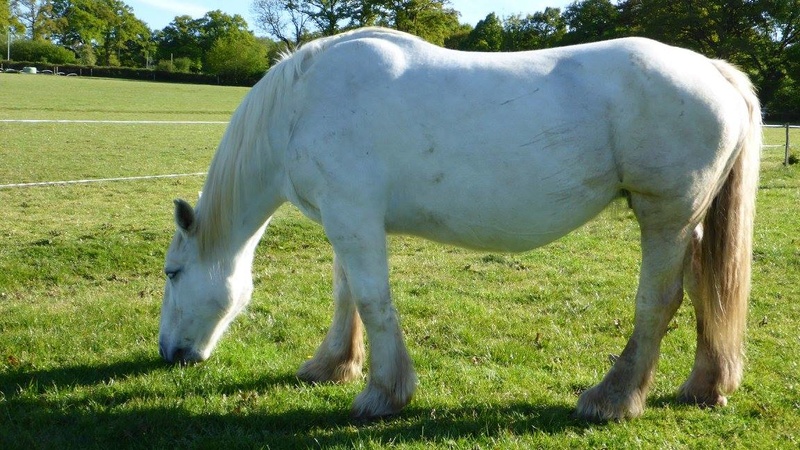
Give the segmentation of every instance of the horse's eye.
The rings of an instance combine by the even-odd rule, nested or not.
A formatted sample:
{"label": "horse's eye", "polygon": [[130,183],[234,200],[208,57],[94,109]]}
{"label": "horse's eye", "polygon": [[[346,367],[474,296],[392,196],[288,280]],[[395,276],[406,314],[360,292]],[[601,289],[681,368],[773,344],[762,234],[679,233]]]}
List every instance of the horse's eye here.
{"label": "horse's eye", "polygon": [[166,270],[165,271],[165,275],[171,280],[175,280],[178,275],[180,271],[181,270],[176,270],[168,269]]}

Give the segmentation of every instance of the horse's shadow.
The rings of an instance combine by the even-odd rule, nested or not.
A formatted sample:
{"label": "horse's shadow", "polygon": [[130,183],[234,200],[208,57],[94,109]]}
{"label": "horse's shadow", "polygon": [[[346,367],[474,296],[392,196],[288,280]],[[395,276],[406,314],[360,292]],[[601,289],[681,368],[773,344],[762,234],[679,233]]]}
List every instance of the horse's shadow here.
{"label": "horse's shadow", "polygon": [[[164,395],[157,393],[146,393],[103,389],[111,380],[126,379],[165,369],[165,364],[157,358],[142,357],[134,360],[101,365],[77,365],[48,369],[19,367],[0,373],[0,405],[13,420],[0,435],[0,448],[52,446],[66,448],[71,447],[116,445],[119,439],[134,440],[146,446],[163,444],[171,439],[163,430],[166,423],[171,430],[183,430],[181,437],[174,437],[175,442],[198,443],[208,439],[221,445],[240,447],[265,446],[281,448],[331,446],[357,442],[365,438],[375,442],[440,443],[454,439],[508,435],[523,435],[534,432],[556,435],[572,430],[577,431],[594,425],[573,418],[574,405],[514,403],[510,404],[482,403],[443,408],[417,407],[413,403],[397,416],[377,422],[358,422],[351,419],[346,411],[335,405],[328,408],[301,408],[276,411],[261,410],[247,413],[191,413],[174,402],[156,402],[159,406],[131,408],[90,408],[91,404],[114,405],[142,401],[142,397]],[[245,383],[232,382],[214,389],[218,392],[265,392],[276,386],[305,386],[292,373],[268,375]],[[63,391],[80,390],[83,396],[72,404],[70,398],[50,399],[46,393],[54,388]]]}

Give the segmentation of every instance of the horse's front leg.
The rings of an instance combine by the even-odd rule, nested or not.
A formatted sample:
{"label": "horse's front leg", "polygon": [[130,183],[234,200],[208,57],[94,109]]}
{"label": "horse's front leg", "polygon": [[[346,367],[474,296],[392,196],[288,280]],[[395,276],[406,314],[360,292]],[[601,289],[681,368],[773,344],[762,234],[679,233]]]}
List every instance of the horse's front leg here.
{"label": "horse's front leg", "polygon": [[347,280],[353,300],[366,329],[370,347],[370,359],[368,385],[356,398],[351,413],[357,419],[369,419],[396,414],[410,401],[417,386],[417,378],[405,345],[397,314],[391,300],[388,275],[386,236],[381,221],[375,221],[373,227],[369,227],[369,222],[362,220],[354,222],[352,216],[342,221],[337,221],[329,216],[324,222],[325,229],[334,248]]}
{"label": "horse's front leg", "polygon": [[642,264],[639,287],[637,292],[634,331],[623,351],[601,383],[583,393],[578,401],[577,415],[587,420],[619,420],[640,416],[644,411],[646,395],[651,385],[660,350],[660,344],[670,321],[683,299],[682,278],[682,265],[686,247],[688,243],[683,232],[677,232],[673,235],[649,232],[643,228],[642,251]]}
{"label": "horse's front leg", "polygon": [[334,258],[333,285],[335,309],[332,323],[324,340],[311,359],[305,362],[296,373],[299,379],[313,383],[326,382],[346,382],[361,379],[362,367],[365,354],[361,321],[348,284],[347,278],[338,258]]}

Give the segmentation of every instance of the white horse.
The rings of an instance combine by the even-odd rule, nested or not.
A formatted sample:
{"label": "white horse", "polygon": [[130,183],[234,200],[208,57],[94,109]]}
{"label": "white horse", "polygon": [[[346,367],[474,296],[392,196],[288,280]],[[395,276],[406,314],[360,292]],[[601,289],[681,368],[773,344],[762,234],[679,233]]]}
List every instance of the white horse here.
{"label": "white horse", "polygon": [[196,210],[184,201],[175,201],[176,233],[166,256],[166,283],[160,328],[160,353],[166,361],[186,363],[206,360],[226,328],[252,297],[252,256],[272,214],[287,200],[323,227],[334,251],[334,312],[332,325],[316,354],[299,369],[298,377],[311,382],[360,380],[364,354],[362,321],[371,343],[369,377],[351,412],[355,417],[368,418],[395,414],[409,402],[418,384],[389,292],[386,233],[403,233],[474,249],[516,252],[537,248],[586,223],[618,196],[627,196],[641,228],[642,260],[633,334],[613,367],[599,384],[580,395],[577,414],[590,419],[619,419],[641,415],[666,328],[687,290],[697,315],[697,347],[694,368],[679,392],[679,400],[705,405],[725,405],[726,396],[740,384],[743,360],[743,339],[750,284],[751,242],[761,140],[760,107],[748,78],[729,64],[645,39],[632,38],[564,48],[508,54],[467,53],[443,49],[406,34],[373,27],[311,42],[273,67],[238,107],[215,155]]}

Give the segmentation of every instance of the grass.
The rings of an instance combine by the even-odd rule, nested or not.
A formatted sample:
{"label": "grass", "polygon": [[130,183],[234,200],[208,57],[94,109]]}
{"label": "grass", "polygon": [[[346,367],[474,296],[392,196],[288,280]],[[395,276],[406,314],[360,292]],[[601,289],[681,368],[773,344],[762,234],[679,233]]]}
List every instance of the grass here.
{"label": "grass", "polygon": [[73,119],[96,120],[186,120],[227,121],[232,111],[247,91],[247,88],[200,85],[181,85],[86,77],[33,76],[17,74],[4,74],[0,79],[0,87],[3,92],[3,107],[0,111],[0,119]]}
{"label": "grass", "polygon": [[[513,255],[476,253],[399,236],[390,240],[393,293],[421,382],[417,396],[398,418],[367,424],[351,423],[346,411],[363,384],[308,386],[295,379],[294,370],[316,349],[331,318],[331,251],[320,229],[288,206],[278,212],[258,250],[254,268],[256,291],[249,309],[233,325],[210,361],[186,368],[164,365],[157,356],[157,337],[164,253],[173,232],[171,198],[195,198],[203,183],[200,177],[24,189],[0,189],[3,220],[0,226],[0,448],[311,448],[577,448],[796,448],[800,442],[800,340],[797,335],[800,313],[800,216],[800,177],[797,166],[782,167],[782,149],[764,152],[756,236],[754,279],[748,335],[748,364],[743,387],[730,397],[728,408],[702,410],[677,404],[673,393],[692,367],[695,322],[690,306],[681,307],[665,339],[659,371],[643,418],[598,426],[570,418],[579,392],[599,381],[610,365],[609,354],[619,353],[631,331],[639,252],[637,224],[621,202],[570,236],[537,251]],[[0,183],[205,171],[224,125],[129,126],[84,124],[41,125],[0,123]],[[27,98],[30,92],[60,92],[72,118],[80,118],[225,120],[245,91],[237,89],[36,76],[0,75],[0,85],[8,103],[23,106],[3,109],[0,118],[63,118],[43,94],[36,102]],[[784,130],[766,130],[766,141],[779,144]]]}

